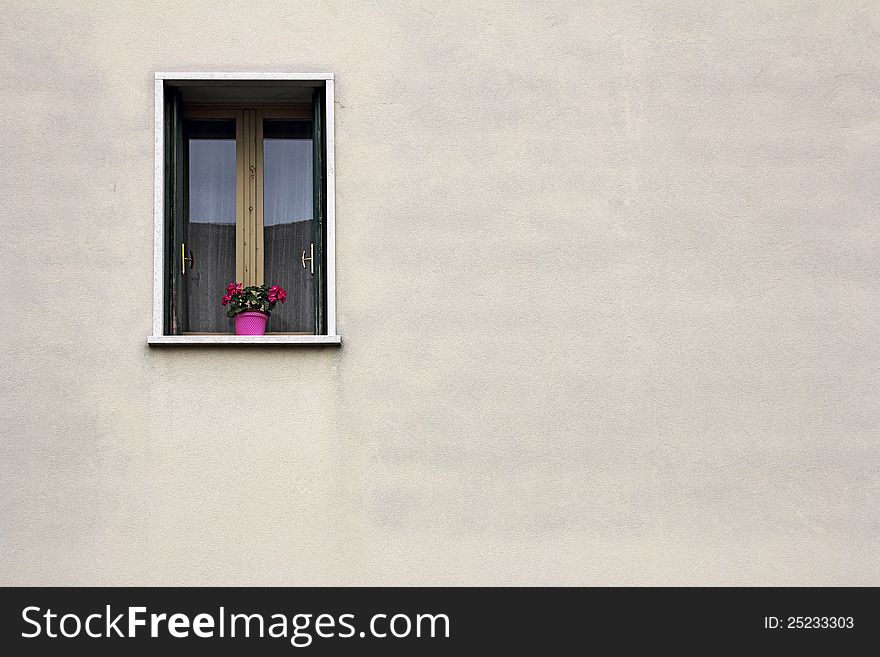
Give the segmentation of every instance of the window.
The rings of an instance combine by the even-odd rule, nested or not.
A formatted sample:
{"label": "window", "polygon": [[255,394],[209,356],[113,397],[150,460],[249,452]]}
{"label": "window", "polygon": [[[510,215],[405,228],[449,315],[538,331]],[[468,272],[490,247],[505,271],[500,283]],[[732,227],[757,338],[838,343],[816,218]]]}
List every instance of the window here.
{"label": "window", "polygon": [[[224,343],[337,344],[335,311],[335,216],[333,168],[333,78],[328,75],[295,76],[283,74],[156,74],[156,193],[153,333],[149,344],[220,344]],[[265,336],[235,336],[220,299],[231,280],[250,285],[279,284],[289,292],[286,303],[275,306]]]}

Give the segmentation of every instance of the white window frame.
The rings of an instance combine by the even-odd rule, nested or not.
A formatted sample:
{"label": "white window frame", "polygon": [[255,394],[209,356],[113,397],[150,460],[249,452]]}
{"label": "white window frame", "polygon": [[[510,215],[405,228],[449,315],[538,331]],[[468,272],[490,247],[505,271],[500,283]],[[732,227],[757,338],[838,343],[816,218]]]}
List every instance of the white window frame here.
{"label": "white window frame", "polygon": [[[243,72],[156,72],[155,77],[155,133],[154,208],[154,264],[152,334],[148,338],[148,345],[258,344],[289,345],[337,345],[341,343],[336,324],[335,214],[334,99],[334,75],[329,73]],[[326,235],[325,254],[327,335],[285,335],[239,336],[230,334],[216,335],[164,335],[164,273],[166,268],[164,242],[165,225],[164,206],[164,102],[165,82],[176,80],[230,80],[253,81],[276,80],[303,81],[325,81],[326,143]]]}

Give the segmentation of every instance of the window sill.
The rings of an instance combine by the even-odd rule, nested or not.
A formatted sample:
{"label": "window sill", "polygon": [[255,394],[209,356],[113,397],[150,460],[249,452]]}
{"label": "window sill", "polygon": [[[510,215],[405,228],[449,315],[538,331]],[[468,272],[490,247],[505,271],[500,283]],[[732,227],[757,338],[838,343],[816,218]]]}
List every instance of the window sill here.
{"label": "window sill", "polygon": [[148,336],[147,342],[151,346],[176,346],[223,345],[267,345],[290,346],[328,345],[341,345],[341,336],[337,335],[275,335],[251,336],[230,335],[200,335]]}

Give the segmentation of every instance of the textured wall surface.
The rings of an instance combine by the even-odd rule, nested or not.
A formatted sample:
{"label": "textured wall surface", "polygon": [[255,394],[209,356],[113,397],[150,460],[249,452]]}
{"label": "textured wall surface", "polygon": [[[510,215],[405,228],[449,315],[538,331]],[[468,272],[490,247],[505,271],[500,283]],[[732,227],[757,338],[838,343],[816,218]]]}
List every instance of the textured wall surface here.
{"label": "textured wall surface", "polygon": [[[5,0],[0,7],[0,204],[3,295],[0,474],[0,584],[880,584],[880,223],[880,6],[863,2],[616,2],[110,2]],[[342,348],[147,348],[152,298],[153,72],[163,70],[333,71],[337,77],[338,304]],[[267,410],[271,418],[250,424],[236,419],[249,408]]]}

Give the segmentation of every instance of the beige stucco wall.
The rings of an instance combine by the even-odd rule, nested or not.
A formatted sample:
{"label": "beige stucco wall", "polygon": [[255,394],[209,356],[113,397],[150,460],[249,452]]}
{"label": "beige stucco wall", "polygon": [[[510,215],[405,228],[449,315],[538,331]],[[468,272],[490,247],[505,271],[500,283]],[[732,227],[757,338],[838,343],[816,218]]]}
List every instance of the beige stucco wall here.
{"label": "beige stucco wall", "polygon": [[[880,117],[880,6],[863,2],[326,2],[5,2],[0,7],[0,110],[3,308],[0,584],[880,584],[880,446]],[[339,324],[343,348],[147,348],[152,299],[153,73],[160,70],[310,70],[336,73]]]}

